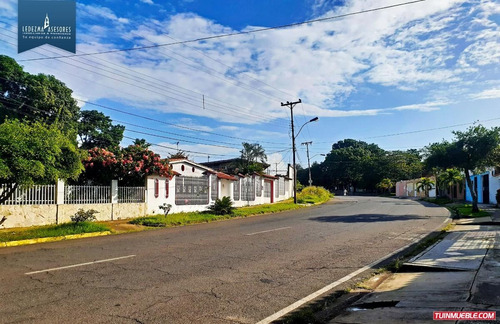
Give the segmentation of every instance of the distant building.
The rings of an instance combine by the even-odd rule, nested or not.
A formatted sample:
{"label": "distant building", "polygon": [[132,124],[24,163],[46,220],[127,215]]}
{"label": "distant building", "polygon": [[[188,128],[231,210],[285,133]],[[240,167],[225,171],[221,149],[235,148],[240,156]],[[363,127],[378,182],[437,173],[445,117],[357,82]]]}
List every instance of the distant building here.
{"label": "distant building", "polygon": [[[425,191],[417,191],[418,183],[421,179],[419,177],[418,179],[404,180],[396,182],[396,197],[418,197],[422,198],[425,197]],[[436,198],[436,190],[435,185],[429,192],[429,198]],[[429,177],[435,184],[436,182],[435,177]]]}

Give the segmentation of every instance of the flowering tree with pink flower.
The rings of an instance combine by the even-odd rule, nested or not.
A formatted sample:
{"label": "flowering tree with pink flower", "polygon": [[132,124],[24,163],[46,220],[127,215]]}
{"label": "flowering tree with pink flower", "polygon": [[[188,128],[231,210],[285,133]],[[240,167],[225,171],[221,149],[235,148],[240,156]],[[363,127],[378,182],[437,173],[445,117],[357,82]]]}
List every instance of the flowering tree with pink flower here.
{"label": "flowering tree with pink flower", "polygon": [[137,145],[131,145],[121,150],[120,166],[118,172],[119,181],[125,185],[143,185],[146,177],[152,174],[157,174],[160,176],[170,176],[171,173],[167,159],[161,159],[159,155],[150,150],[149,148],[135,144]]}
{"label": "flowering tree with pink flower", "polygon": [[107,185],[113,180],[119,180],[120,185],[129,186],[142,186],[147,176],[153,174],[157,174],[161,176],[170,176],[171,173],[167,159],[161,159],[159,155],[150,150],[148,147],[137,145],[131,145],[122,149],[116,154],[103,148],[95,148],[88,150],[88,156],[84,159],[83,163],[85,170],[79,178],[79,182],[94,184]]}

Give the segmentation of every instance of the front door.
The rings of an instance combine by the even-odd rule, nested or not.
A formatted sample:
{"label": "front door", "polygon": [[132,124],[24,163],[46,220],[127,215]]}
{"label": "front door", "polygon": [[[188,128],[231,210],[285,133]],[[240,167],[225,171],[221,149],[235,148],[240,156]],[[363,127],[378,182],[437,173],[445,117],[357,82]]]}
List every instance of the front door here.
{"label": "front door", "polygon": [[485,175],[483,175],[482,188],[483,198],[483,202],[484,204],[488,204],[490,203],[489,196],[489,174]]}

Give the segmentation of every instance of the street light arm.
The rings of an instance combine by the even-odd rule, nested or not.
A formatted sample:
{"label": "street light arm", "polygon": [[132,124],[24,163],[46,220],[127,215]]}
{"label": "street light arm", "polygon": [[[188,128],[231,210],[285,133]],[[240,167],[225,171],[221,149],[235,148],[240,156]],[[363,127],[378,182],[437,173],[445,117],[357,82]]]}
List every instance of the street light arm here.
{"label": "street light arm", "polygon": [[303,124],[299,130],[299,131],[295,137],[293,138],[297,138],[305,125],[307,125],[309,123],[314,122],[320,120],[318,119],[320,118],[316,117],[312,119]]}

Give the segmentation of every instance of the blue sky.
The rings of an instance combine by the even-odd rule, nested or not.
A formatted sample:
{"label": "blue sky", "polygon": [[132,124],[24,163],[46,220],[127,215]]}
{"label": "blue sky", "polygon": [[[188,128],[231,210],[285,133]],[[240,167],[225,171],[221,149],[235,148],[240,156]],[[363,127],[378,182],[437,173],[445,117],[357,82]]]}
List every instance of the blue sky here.
{"label": "blue sky", "polygon": [[[29,59],[69,54],[48,45],[17,55],[17,0],[7,0],[0,3],[0,53],[14,57],[31,73],[50,73],[62,80],[75,91],[76,98],[145,117],[149,120],[80,102],[82,109],[98,109],[120,122],[125,122],[127,137],[143,137],[153,143],[182,149],[199,152],[190,154],[195,161],[235,157],[243,140],[261,143],[269,154],[269,163],[281,162],[279,170],[290,160],[289,109],[281,107],[280,102],[303,99],[294,109],[297,127],[317,115],[321,120],[305,127],[298,139],[299,161],[306,165],[305,150],[300,142],[313,141],[311,155],[327,153],[334,142],[348,137],[375,143],[386,149],[421,148],[429,143],[452,137],[451,130],[465,130],[465,125],[448,128],[442,127],[488,120],[482,124],[488,127],[500,125],[500,105],[500,3],[492,0],[433,0],[349,17],[282,29],[173,46],[101,55],[38,61],[21,61]],[[197,0],[161,1],[157,0],[123,1],[77,1],[77,53],[91,53],[109,50],[152,45],[287,24],[392,5],[402,2],[393,0],[362,0],[340,1],[318,0],[296,1],[205,1]],[[153,148],[166,156],[171,150],[158,146]],[[438,129],[408,134],[403,133],[434,128]],[[160,135],[164,137],[145,135],[136,131]]]}

